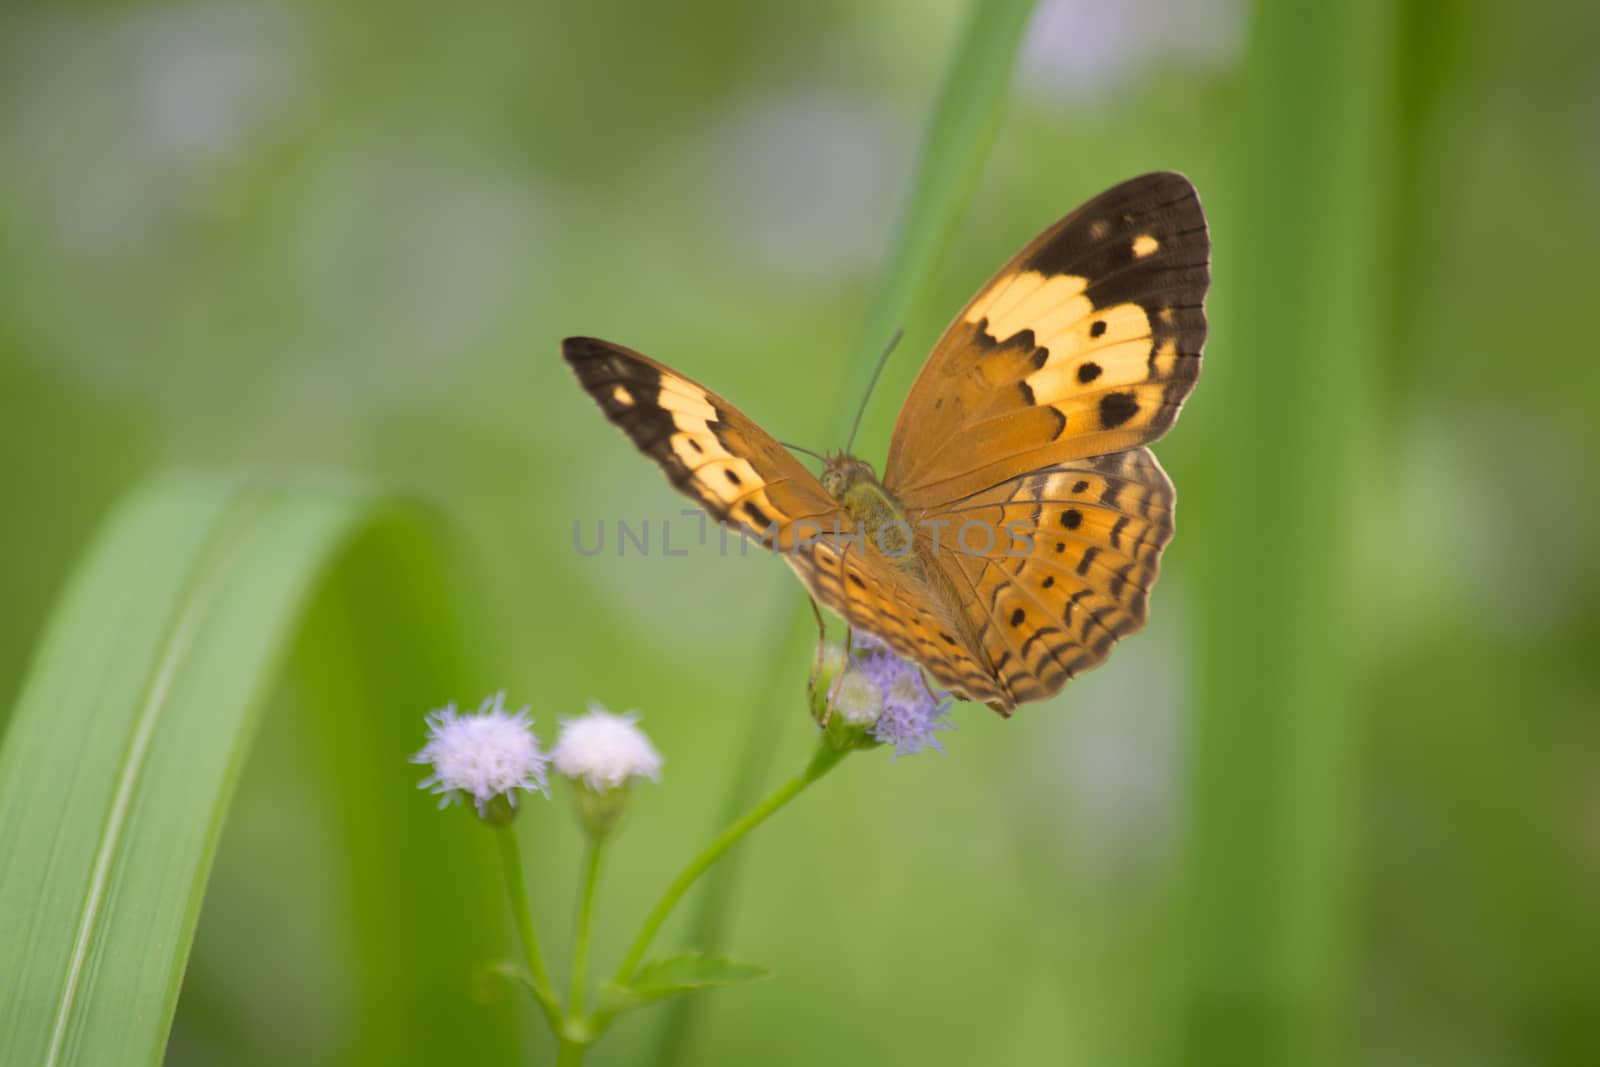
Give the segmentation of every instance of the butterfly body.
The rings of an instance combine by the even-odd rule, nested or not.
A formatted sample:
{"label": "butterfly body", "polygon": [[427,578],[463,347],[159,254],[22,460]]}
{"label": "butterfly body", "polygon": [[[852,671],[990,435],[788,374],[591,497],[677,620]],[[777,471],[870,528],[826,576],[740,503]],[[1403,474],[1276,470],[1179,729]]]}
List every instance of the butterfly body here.
{"label": "butterfly body", "polygon": [[819,477],[721,396],[637,352],[591,338],[567,338],[563,354],[601,410],[662,468],[672,483],[722,523],[779,552],[815,598],[928,670],[940,684],[1006,714],[1020,703],[1047,698],[1078,673],[1103,661],[1116,641],[1142,627],[1161,552],[1172,536],[1173,487],[1145,445],[1168,430],[1199,374],[1211,245],[1194,187],[1179,174],[1157,173],[1130,180],[1103,193],[1044,231],[994,276],[953,320],[916,381],[897,422],[882,477],[867,462],[845,453],[828,456]]}
{"label": "butterfly body", "polygon": [[904,508],[880,483],[869,464],[846,453],[841,453],[827,458],[820,481],[824,488],[839,504],[850,525],[860,532],[864,540],[876,546],[896,561],[909,561],[912,542],[912,528]]}

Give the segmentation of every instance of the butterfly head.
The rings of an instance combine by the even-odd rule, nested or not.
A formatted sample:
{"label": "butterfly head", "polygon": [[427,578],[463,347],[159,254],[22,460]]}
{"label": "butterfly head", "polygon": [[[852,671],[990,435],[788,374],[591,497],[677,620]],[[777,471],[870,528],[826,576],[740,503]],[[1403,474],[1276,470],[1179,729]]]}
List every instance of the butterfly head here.
{"label": "butterfly head", "polygon": [[826,492],[836,500],[847,504],[854,490],[863,485],[877,486],[877,479],[870,465],[844,452],[839,452],[826,457],[824,469],[821,475],[821,482]]}

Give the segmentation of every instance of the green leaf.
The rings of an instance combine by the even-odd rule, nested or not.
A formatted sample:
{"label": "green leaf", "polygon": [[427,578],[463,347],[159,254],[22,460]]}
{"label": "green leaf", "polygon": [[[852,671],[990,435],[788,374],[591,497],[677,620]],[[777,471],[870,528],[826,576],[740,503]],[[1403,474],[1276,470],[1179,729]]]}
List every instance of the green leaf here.
{"label": "green leaf", "polygon": [[770,978],[773,972],[768,968],[695,953],[681,955],[645,962],[625,984],[607,983],[602,995],[601,1014],[611,1015],[690,992],[746,983]]}
{"label": "green leaf", "polygon": [[498,1003],[507,989],[516,988],[537,1000],[539,996],[538,987],[525,966],[509,960],[503,960],[484,966],[475,977],[474,992],[482,1003]]}
{"label": "green leaf", "polygon": [[[0,756],[0,1063],[156,1063],[162,1059],[220,830],[271,683],[295,641],[302,615],[335,562],[349,556],[361,564],[319,596],[314,647],[296,652],[312,668],[300,689],[311,694],[339,693],[349,700],[318,719],[325,738],[341,778],[384,781],[387,788],[370,802],[404,810],[417,769],[403,767],[402,724],[391,708],[380,712],[356,679],[385,672],[369,634],[386,626],[400,634],[425,631],[434,644],[454,644],[439,620],[435,551],[416,518],[357,493],[299,491],[191,477],[162,478],[134,496],[109,522],[66,590],[40,643]],[[369,815],[353,851],[382,850],[367,866],[384,887],[348,882],[390,924],[438,911],[442,877],[415,868],[459,859],[425,831],[408,843],[440,851],[417,860]],[[464,987],[468,968],[452,954],[441,977],[408,973],[417,961],[393,957],[380,994],[392,1012],[453,1014],[439,987]],[[362,595],[362,568],[376,565],[390,593],[363,606],[339,602],[332,589]],[[443,920],[478,953],[492,938],[491,927],[448,913]],[[406,1035],[364,1034],[355,1050],[376,1059]],[[454,872],[467,885],[477,876],[468,857]],[[492,1034],[483,1044],[504,1050],[510,1042]]]}

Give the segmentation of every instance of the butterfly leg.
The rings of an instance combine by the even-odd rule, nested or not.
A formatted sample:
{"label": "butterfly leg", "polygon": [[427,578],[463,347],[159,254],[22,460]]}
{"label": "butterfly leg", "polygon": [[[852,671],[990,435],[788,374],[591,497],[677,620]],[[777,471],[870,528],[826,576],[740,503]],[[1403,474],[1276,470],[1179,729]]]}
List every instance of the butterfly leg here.
{"label": "butterfly leg", "polygon": [[825,653],[826,633],[825,623],[815,599],[808,596],[808,603],[816,623],[818,634],[813,666],[808,680],[807,689],[808,694],[814,690],[822,668]]}
{"label": "butterfly leg", "polygon": [[831,716],[842,681],[849,666],[851,653],[853,645],[853,628],[847,623],[844,647],[844,661],[830,688],[823,716],[822,725],[826,727]]}

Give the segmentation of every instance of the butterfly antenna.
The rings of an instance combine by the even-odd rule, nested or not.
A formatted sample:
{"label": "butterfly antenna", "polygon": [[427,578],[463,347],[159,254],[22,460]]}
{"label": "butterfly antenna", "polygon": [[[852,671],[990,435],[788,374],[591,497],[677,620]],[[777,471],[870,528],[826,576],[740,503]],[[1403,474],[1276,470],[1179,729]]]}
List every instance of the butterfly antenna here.
{"label": "butterfly antenna", "polygon": [[884,350],[875,367],[866,392],[857,413],[844,452],[849,453],[875,386],[890,355],[904,334],[904,327],[897,328]]}
{"label": "butterfly antenna", "polygon": [[827,457],[813,450],[789,442],[779,441],[778,443],[789,450],[802,453],[816,458],[824,462],[827,462]]}

